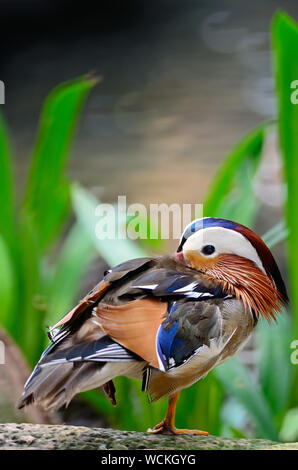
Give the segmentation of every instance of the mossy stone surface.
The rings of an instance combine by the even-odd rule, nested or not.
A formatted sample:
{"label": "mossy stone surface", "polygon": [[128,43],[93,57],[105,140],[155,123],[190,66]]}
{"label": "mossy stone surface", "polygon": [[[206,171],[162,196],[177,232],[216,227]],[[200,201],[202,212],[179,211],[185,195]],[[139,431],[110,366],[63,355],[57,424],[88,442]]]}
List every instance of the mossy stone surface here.
{"label": "mossy stone surface", "polygon": [[152,435],[146,433],[108,429],[61,425],[47,425],[10,423],[0,424],[0,449],[47,449],[51,450],[66,449],[81,450],[85,449],[94,450],[100,450],[119,449],[117,450],[149,449],[168,450],[166,449],[187,450],[232,449],[252,449],[265,450],[294,449],[298,450],[298,443],[278,443],[266,440],[254,439],[249,440],[243,439],[237,439],[221,438],[213,436],[186,436]]}

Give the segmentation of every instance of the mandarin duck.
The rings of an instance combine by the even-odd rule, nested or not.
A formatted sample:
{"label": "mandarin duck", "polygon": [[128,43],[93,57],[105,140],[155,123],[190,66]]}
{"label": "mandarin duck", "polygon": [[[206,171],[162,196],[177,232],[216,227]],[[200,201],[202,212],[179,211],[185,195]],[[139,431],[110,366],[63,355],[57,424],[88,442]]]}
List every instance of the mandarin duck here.
{"label": "mandarin duck", "polygon": [[141,258],[127,261],[106,272],[103,278],[74,308],[49,330],[51,344],[44,352],[24,387],[24,391],[19,402],[19,407],[35,403],[47,409],[56,409],[68,404],[76,393],[100,387],[115,406],[115,387],[112,380],[118,376],[142,379],[142,389],[147,392],[151,401],[168,396],[168,407],[166,415],[162,422],[149,431],[155,433],[187,433],[207,435],[207,431],[191,430],[179,430],[175,428],[175,410],[180,391],[206,376],[210,370],[232,357],[246,341],[255,327],[260,316],[270,321],[281,310],[288,300],[286,289],[277,265],[269,249],[258,235],[248,228],[236,222],[217,218],[205,218],[196,220],[187,226],[181,238],[177,252],[172,255],[153,258]]}

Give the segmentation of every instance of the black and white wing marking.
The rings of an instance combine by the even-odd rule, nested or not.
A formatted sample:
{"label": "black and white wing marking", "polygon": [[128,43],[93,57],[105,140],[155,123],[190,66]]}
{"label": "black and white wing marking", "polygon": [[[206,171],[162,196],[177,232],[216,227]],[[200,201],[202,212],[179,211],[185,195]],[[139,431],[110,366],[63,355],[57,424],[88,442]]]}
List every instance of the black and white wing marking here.
{"label": "black and white wing marking", "polygon": [[227,291],[223,290],[221,285],[219,284],[210,285],[210,283],[206,284],[199,276],[161,269],[144,274],[138,277],[130,288],[132,290],[136,293],[140,291],[165,300],[169,300],[172,298],[180,298],[201,300],[215,298],[227,298],[228,294]]}
{"label": "black and white wing marking", "polygon": [[46,355],[42,357],[38,364],[39,367],[68,362],[107,362],[105,361],[113,362],[130,361],[143,360],[138,356],[120,345],[107,336],[105,336],[101,339],[82,343],[66,348],[58,350],[57,351]]}
{"label": "black and white wing marking", "polygon": [[26,390],[40,372],[43,367],[70,362],[122,362],[141,361],[142,359],[138,356],[115,342],[107,336],[105,336],[98,340],[83,343],[60,350],[56,343],[52,343],[44,352],[24,386]]}

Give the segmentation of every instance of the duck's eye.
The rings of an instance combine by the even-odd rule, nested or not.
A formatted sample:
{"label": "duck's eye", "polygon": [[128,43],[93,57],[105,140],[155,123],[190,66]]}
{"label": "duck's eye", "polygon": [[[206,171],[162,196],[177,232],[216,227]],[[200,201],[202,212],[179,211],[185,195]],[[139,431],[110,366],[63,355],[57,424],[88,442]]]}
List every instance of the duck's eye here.
{"label": "duck's eye", "polygon": [[212,245],[206,245],[202,248],[201,252],[205,255],[210,255],[214,253],[215,249],[216,248]]}

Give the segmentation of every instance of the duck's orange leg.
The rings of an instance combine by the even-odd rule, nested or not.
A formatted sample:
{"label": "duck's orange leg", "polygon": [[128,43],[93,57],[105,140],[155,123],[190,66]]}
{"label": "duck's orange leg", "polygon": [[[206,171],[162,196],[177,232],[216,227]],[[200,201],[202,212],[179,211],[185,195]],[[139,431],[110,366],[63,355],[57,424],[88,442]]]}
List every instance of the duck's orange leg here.
{"label": "duck's orange leg", "polygon": [[168,409],[165,417],[163,421],[157,425],[153,429],[149,429],[148,432],[154,434],[160,433],[169,434],[181,434],[202,435],[207,436],[209,432],[199,430],[177,429],[175,427],[175,418],[176,406],[180,393],[177,393],[169,398]]}

